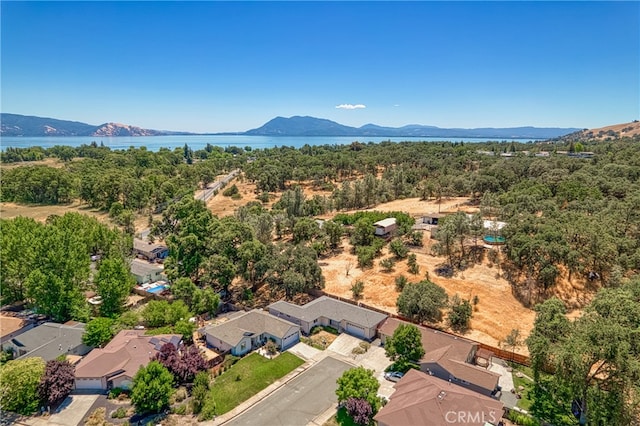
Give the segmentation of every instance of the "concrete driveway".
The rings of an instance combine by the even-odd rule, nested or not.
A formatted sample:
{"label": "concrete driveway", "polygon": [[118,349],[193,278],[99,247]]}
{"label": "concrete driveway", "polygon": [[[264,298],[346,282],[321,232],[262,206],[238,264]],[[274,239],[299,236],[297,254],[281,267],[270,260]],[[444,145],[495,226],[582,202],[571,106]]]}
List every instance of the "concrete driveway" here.
{"label": "concrete driveway", "polygon": [[323,413],[330,409],[336,410],[337,400],[335,393],[337,386],[336,381],[344,372],[354,366],[329,356],[323,359],[299,375],[243,413],[223,425],[228,426],[268,425],[273,426],[305,426]]}
{"label": "concrete driveway", "polygon": [[94,403],[100,395],[84,395],[79,394],[68,396],[54,413],[47,418],[43,417],[32,417],[23,422],[30,426],[43,426],[47,425],[60,426],[73,426],[80,425]]}

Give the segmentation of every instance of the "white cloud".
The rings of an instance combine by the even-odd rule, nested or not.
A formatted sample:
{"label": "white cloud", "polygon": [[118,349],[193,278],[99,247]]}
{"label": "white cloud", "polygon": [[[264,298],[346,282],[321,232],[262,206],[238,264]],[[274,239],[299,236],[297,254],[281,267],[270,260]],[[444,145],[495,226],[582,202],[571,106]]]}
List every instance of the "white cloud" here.
{"label": "white cloud", "polygon": [[396,107],[400,107],[400,105],[399,104],[395,104],[392,106]]}
{"label": "white cloud", "polygon": [[342,104],[338,105],[334,108],[341,109],[353,110],[356,109],[362,109],[366,108],[366,106],[362,104]]}

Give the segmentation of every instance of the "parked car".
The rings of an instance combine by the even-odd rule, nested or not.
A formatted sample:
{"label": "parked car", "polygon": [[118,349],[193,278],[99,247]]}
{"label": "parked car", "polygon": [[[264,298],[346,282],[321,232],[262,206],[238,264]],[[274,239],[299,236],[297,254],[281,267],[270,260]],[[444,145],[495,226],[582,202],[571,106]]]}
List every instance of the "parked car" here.
{"label": "parked car", "polygon": [[400,372],[386,372],[384,375],[385,379],[386,379],[393,382],[397,382],[402,378],[404,374]]}

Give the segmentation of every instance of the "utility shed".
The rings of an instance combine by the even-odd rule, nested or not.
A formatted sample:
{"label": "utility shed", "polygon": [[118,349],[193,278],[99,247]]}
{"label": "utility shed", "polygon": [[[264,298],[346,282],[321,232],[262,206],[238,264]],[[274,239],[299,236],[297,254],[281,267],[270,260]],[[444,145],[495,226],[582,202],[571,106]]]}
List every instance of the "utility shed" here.
{"label": "utility shed", "polygon": [[397,228],[397,223],[395,218],[387,218],[374,223],[375,228],[375,235],[380,236],[386,236],[394,232]]}

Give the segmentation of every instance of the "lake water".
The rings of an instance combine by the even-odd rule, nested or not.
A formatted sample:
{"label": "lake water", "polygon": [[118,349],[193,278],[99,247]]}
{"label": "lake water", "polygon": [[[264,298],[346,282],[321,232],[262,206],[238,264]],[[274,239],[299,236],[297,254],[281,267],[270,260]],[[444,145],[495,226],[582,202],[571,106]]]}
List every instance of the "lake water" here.
{"label": "lake water", "polygon": [[5,151],[7,147],[22,148],[37,146],[48,148],[57,145],[78,146],[92,142],[101,143],[114,150],[127,149],[131,147],[145,147],[151,151],[157,151],[161,148],[167,148],[172,149],[182,147],[186,144],[193,150],[203,149],[207,144],[224,148],[234,146],[242,148],[247,147],[254,149],[260,149],[287,146],[299,148],[305,145],[346,145],[356,141],[364,143],[372,142],[377,143],[384,141],[400,142],[405,141],[425,141],[432,142],[443,141],[472,143],[493,141],[508,142],[530,142],[532,139],[498,139],[476,138],[436,138],[414,137],[357,137],[353,136],[343,137],[327,137],[323,136],[311,137],[224,135],[181,135],[178,136],[107,137],[82,136],[70,137],[59,136],[43,137],[0,137],[0,148]]}

